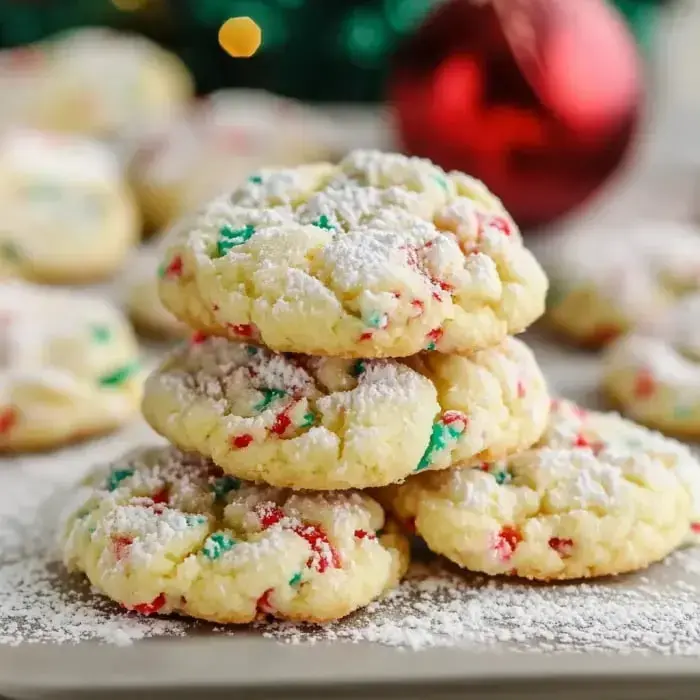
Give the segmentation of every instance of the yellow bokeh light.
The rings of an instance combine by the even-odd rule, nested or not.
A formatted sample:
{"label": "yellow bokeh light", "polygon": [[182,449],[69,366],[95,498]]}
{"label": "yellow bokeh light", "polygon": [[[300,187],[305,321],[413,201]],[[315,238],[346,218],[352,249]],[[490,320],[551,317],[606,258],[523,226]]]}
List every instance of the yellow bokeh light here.
{"label": "yellow bokeh light", "polygon": [[220,27],[218,38],[220,46],[231,56],[237,58],[247,58],[253,56],[261,44],[262,38],[262,33],[260,27],[249,17],[234,17],[229,19]]}

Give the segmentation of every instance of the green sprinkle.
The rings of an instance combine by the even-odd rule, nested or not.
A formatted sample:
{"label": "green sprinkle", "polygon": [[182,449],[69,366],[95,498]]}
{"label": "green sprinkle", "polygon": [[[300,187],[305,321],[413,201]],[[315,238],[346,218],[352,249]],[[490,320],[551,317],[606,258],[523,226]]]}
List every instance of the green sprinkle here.
{"label": "green sprinkle", "polygon": [[93,527],[88,528],[88,532],[91,536],[96,530],[96,529],[93,525]]}
{"label": "green sprinkle", "polygon": [[426,350],[430,351],[434,351],[436,347],[436,343],[432,342],[426,347]]}
{"label": "green sprinkle", "polygon": [[221,499],[232,490],[238,490],[241,486],[241,481],[229,475],[215,479],[211,486],[211,489],[215,494],[217,500]]}
{"label": "green sprinkle", "polygon": [[134,469],[123,469],[112,471],[107,480],[106,487],[110,492],[115,490],[119,485],[122,481],[134,475]]}
{"label": "green sprinkle", "polygon": [[13,243],[9,241],[4,242],[0,243],[0,257],[1,257],[11,262],[17,262],[21,259],[21,255],[18,247]]}
{"label": "green sprinkle", "polygon": [[91,326],[91,334],[94,341],[101,344],[109,342],[111,338],[112,334],[111,329],[107,326],[95,324]]}
{"label": "green sprinkle", "polygon": [[382,529],[380,529],[376,531],[376,535],[378,538],[380,537],[384,534],[384,530]]}
{"label": "green sprinkle", "polygon": [[164,278],[166,273],[166,266],[165,264],[161,264],[158,268],[157,273],[159,278]]}
{"label": "green sprinkle", "polygon": [[424,454],[415,470],[416,472],[421,471],[430,466],[436,454],[445,449],[449,443],[454,441],[462,434],[463,430],[459,430],[451,425],[445,425],[441,420],[433,424],[429,442]]}
{"label": "green sprinkle", "polygon": [[289,587],[295,587],[300,583],[302,578],[302,573],[300,572],[296,572],[290,579],[288,583]]}
{"label": "green sprinkle", "polygon": [[263,399],[254,406],[254,410],[259,412],[264,410],[270,406],[274,401],[287,395],[286,391],[275,389],[260,389],[260,391],[263,395]]}
{"label": "green sprinkle", "polygon": [[250,239],[255,232],[255,227],[251,225],[247,225],[242,228],[233,230],[228,226],[223,226],[219,232],[219,239],[217,243],[217,249],[218,257],[222,257],[232,248],[241,245]]}
{"label": "green sprinkle", "polygon": [[299,427],[303,428],[311,426],[315,421],[316,418],[314,412],[309,412],[303,415],[302,422]]}
{"label": "green sprinkle", "polygon": [[227,534],[222,532],[218,532],[211,535],[206,541],[202,550],[204,555],[211,560],[217,560],[223,553],[232,549],[237,542]]}
{"label": "green sprinkle", "polygon": [[496,479],[497,484],[502,485],[510,481],[511,477],[509,473],[505,470],[501,470],[503,471],[498,472],[494,475],[495,481]]}
{"label": "green sprinkle", "polygon": [[119,386],[135,375],[141,368],[139,362],[134,362],[123,366],[110,373],[99,378],[99,384],[104,387]]}
{"label": "green sprinkle", "polygon": [[690,406],[677,406],[674,410],[674,417],[680,419],[691,417],[695,411],[694,407]]}
{"label": "green sprinkle", "polygon": [[318,219],[312,222],[312,225],[325,230],[334,230],[334,226],[330,223],[328,217],[325,215],[321,215]]}
{"label": "green sprinkle", "polygon": [[249,356],[254,356],[258,354],[258,348],[254,346],[250,345],[246,346],[246,351]]}
{"label": "green sprinkle", "polygon": [[447,432],[448,436],[452,439],[456,439],[462,434],[463,430],[461,430],[453,426],[448,426],[447,428]]}
{"label": "green sprinkle", "polygon": [[355,378],[359,377],[359,376],[365,372],[366,368],[365,362],[362,360],[357,360],[351,367],[349,371],[350,375]]}
{"label": "green sprinkle", "polygon": [[446,191],[448,191],[448,187],[447,180],[441,175],[439,175],[435,177],[435,181]]}
{"label": "green sprinkle", "polygon": [[262,184],[263,180],[261,176],[259,175],[253,175],[248,178],[248,182],[255,184]]}
{"label": "green sprinkle", "polygon": [[384,328],[387,324],[387,316],[378,312],[373,312],[370,316],[366,324],[374,328]]}
{"label": "green sprinkle", "polygon": [[185,519],[188,526],[192,526],[205,524],[207,521],[207,517],[200,515],[187,515]]}

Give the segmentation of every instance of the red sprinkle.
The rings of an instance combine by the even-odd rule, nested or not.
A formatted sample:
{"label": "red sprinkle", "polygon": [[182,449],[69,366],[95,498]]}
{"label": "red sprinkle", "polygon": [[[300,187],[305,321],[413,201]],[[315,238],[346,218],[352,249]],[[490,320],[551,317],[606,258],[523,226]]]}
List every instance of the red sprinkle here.
{"label": "red sprinkle", "polygon": [[490,469],[490,464],[486,462],[483,462],[479,467],[479,469],[485,472],[488,472]]}
{"label": "red sprinkle", "polygon": [[376,534],[365,531],[360,529],[355,531],[354,533],[354,537],[361,540],[367,538],[365,539],[376,540]]}
{"label": "red sprinkle", "polygon": [[441,328],[437,328],[428,332],[427,336],[431,341],[436,342],[441,338],[444,332]]}
{"label": "red sprinkle", "polygon": [[645,369],[640,371],[636,379],[634,391],[637,398],[648,398],[654,394],[655,390],[655,382],[652,375],[652,373]]}
{"label": "red sprinkle", "polygon": [[483,230],[486,225],[497,229],[501,233],[506,236],[510,236],[512,232],[511,227],[508,221],[502,217],[478,213],[477,215],[479,223],[479,230],[478,237],[481,238],[483,234]]}
{"label": "red sprinkle", "polygon": [[243,435],[236,436],[231,439],[231,444],[236,448],[241,449],[245,448],[253,442],[253,436],[249,434],[241,434]]}
{"label": "red sprinkle", "polygon": [[233,324],[227,323],[226,326],[232,330],[236,334],[243,337],[253,337],[255,329],[252,324]]}
{"label": "red sprinkle", "polygon": [[454,290],[454,286],[451,284],[445,281],[441,280],[435,280],[435,282],[442,290],[447,292],[451,292]]}
{"label": "red sprinkle", "polygon": [[270,597],[273,592],[272,588],[265,591],[256,602],[256,609],[260,612],[264,614],[274,614],[274,608],[270,601]]}
{"label": "red sprinkle", "polygon": [[164,275],[166,277],[177,277],[182,275],[183,269],[183,263],[181,255],[176,255],[171,261],[169,265],[165,268]]}
{"label": "red sprinkle", "polygon": [[292,423],[292,422],[287,413],[283,412],[283,413],[278,414],[274,423],[269,430],[276,435],[283,435],[288,428]]}
{"label": "red sprinkle", "polygon": [[259,506],[257,512],[259,518],[263,529],[267,529],[275,525],[285,518],[285,514],[282,510],[271,503],[267,503]]}
{"label": "red sprinkle", "polygon": [[468,419],[466,415],[459,411],[453,410],[449,410],[444,413],[442,417],[442,421],[444,425],[449,425],[456,422],[463,422],[466,424],[468,423]]}
{"label": "red sprinkle", "polygon": [[696,534],[700,534],[700,523],[698,522],[693,522],[695,523],[691,523],[691,531]]}
{"label": "red sprinkle", "polygon": [[517,394],[518,398],[524,398],[526,394],[525,384],[521,381],[519,381],[517,385]]}
{"label": "red sprinkle", "polygon": [[579,420],[586,420],[588,416],[588,411],[585,409],[577,405],[574,405],[574,410],[575,414]]}
{"label": "red sprinkle", "polygon": [[8,407],[0,412],[0,435],[8,433],[16,425],[18,417],[17,412],[13,407]]}
{"label": "red sprinkle", "polygon": [[548,546],[554,550],[564,558],[570,557],[573,544],[573,539],[553,537],[548,540]]}
{"label": "red sprinkle", "polygon": [[202,331],[196,331],[191,338],[191,343],[196,345],[201,344],[205,342],[208,336]]}
{"label": "red sprinkle", "polygon": [[411,306],[415,309],[416,313],[414,315],[415,318],[423,314],[425,306],[421,300],[416,299],[411,302]]}
{"label": "red sprinkle", "polygon": [[579,433],[574,441],[573,446],[576,447],[583,447],[581,448],[591,447],[591,445],[587,439],[583,435]]}
{"label": "red sprinkle", "polygon": [[498,533],[494,547],[502,561],[508,561],[514,553],[518,545],[523,540],[521,533],[515,528],[511,526],[504,526]]}
{"label": "red sprinkle", "polygon": [[154,504],[169,504],[169,490],[167,486],[165,486],[152,496],[150,497]]}
{"label": "red sprinkle", "polygon": [[401,293],[397,291],[393,291],[392,294],[396,299],[400,299],[402,295]]}
{"label": "red sprinkle", "polygon": [[157,612],[165,605],[166,601],[164,593],[162,593],[150,603],[145,603],[134,606],[131,609],[143,615],[150,615]]}
{"label": "red sprinkle", "polygon": [[368,331],[361,333],[359,340],[361,341],[365,341],[370,339],[373,337],[373,333]]}
{"label": "red sprinkle", "polygon": [[115,558],[118,562],[126,557],[129,549],[133,542],[133,538],[124,536],[113,538],[112,543]]}
{"label": "red sprinkle", "polygon": [[317,558],[313,556],[308,560],[307,566],[311,567],[314,563],[319,573],[324,573],[329,567],[338,568],[342,567],[340,556],[338,552],[329,541],[327,536],[317,525],[306,524],[294,527],[294,532],[308,542],[313,552],[319,556]]}
{"label": "red sprinkle", "polygon": [[435,291],[432,293],[432,297],[436,300],[440,302],[444,301],[443,300],[439,292]]}

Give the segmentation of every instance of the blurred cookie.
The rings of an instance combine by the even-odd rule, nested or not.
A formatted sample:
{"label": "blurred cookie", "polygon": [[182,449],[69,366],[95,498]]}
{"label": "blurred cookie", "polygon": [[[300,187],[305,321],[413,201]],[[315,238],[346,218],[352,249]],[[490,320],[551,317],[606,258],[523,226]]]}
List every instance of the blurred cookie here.
{"label": "blurred cookie", "polygon": [[130,318],[135,327],[141,334],[156,339],[168,339],[188,337],[192,332],[187,326],[176,319],[163,305],[160,299],[158,290],[159,268],[163,253],[186,224],[186,220],[181,220],[158,237],[134,252],[129,262],[125,265],[119,281],[120,291]]}
{"label": "blurred cookie", "polygon": [[103,28],[80,28],[56,35],[36,46],[45,53],[48,66],[40,87],[27,106],[26,122],[39,128],[80,132],[93,135],[113,135],[143,129],[169,119],[189,101],[193,92],[193,84],[187,68],[177,57],[146,38]]}
{"label": "blurred cookie", "polygon": [[621,411],[638,421],[654,428],[693,439],[700,438],[700,295],[692,294],[683,299],[665,315],[624,337],[609,347],[603,358],[603,387],[606,394]]}
{"label": "blurred cookie", "polygon": [[662,314],[681,295],[700,286],[700,229],[673,222],[644,222],[623,227],[579,230],[544,242],[541,260],[551,280],[545,319],[548,325],[576,344],[596,348],[605,345],[617,337]]}
{"label": "blurred cookie", "polygon": [[322,148],[322,119],[313,110],[295,102],[260,91],[224,90],[210,95],[196,104],[189,112],[143,139],[134,156],[131,169],[132,180],[149,228],[160,229],[222,191],[239,186],[250,172],[267,165],[293,165],[327,155]]}
{"label": "blurred cookie", "polygon": [[80,507],[69,520],[64,543],[64,560],[69,569],[84,572],[93,586],[123,607],[145,615],[178,613],[219,623],[245,623],[271,615],[277,618],[316,622],[338,619],[368,604],[396,586],[407,569],[410,554],[407,541],[385,517],[383,509],[370,496],[354,491],[314,494],[258,486],[223,475],[210,461],[169,448],[150,448],[134,451],[108,467],[96,470],[88,480],[88,493]]}
{"label": "blurred cookie", "polygon": [[549,425],[539,444],[506,460],[483,464],[481,469],[463,469],[425,473],[383,490],[377,496],[426,541],[430,549],[473,571],[548,581],[613,575],[645,568],[688,541],[698,527],[700,483],[700,466],[687,447],[612,414],[588,412],[566,401],[553,402]]}
{"label": "blurred cookie", "polygon": [[139,350],[128,323],[111,304],[88,295],[12,282],[0,283],[0,452],[14,452],[50,449],[65,443],[114,429],[138,416],[143,378],[139,363]]}
{"label": "blurred cookie", "polygon": [[0,268],[6,273],[42,282],[73,283],[97,280],[109,276],[120,266],[139,235],[138,217],[132,196],[125,184],[116,157],[103,145],[84,138],[29,130],[12,129],[0,136],[0,203],[3,221],[0,230]]}

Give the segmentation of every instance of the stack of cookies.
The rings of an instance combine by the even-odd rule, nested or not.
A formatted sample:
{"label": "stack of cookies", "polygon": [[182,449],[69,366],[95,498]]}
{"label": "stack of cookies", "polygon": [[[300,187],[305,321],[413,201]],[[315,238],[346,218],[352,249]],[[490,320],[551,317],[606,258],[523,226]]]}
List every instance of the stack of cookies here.
{"label": "stack of cookies", "polygon": [[547,580],[629,571],[659,559],[680,544],[690,530],[695,463],[683,447],[615,417],[588,413],[566,402],[551,403],[545,381],[530,350],[514,337],[542,314],[548,281],[500,202],[478,182],[460,173],[446,173],[428,161],[374,152],[352,152],[337,166],[325,164],[253,173],[242,187],[206,205],[172,240],[161,267],[160,296],[167,309],[194,330],[191,341],[171,353],[146,383],[143,411],[147,421],[175,447],[142,451],[94,475],[91,494],[69,523],[66,563],[85,572],[95,586],[128,608],[145,613],[177,612],[220,622],[248,622],[261,615],[310,621],[336,619],[364,606],[396,584],[408,565],[407,533],[418,532],[433,550],[472,570]]}

